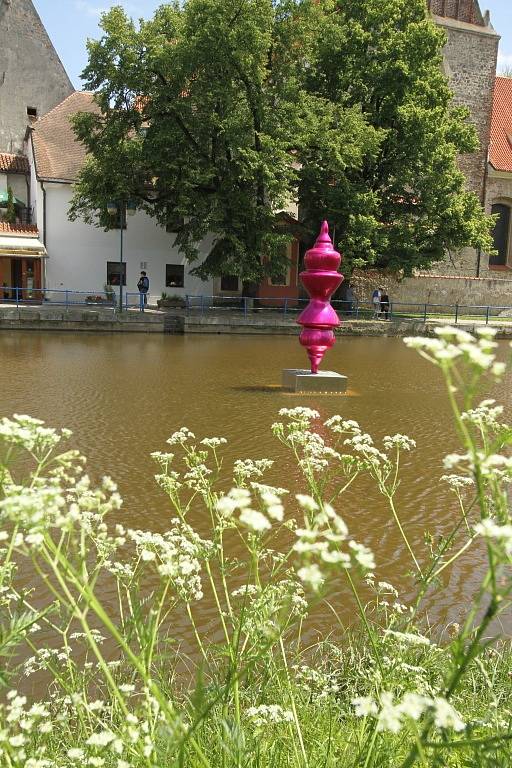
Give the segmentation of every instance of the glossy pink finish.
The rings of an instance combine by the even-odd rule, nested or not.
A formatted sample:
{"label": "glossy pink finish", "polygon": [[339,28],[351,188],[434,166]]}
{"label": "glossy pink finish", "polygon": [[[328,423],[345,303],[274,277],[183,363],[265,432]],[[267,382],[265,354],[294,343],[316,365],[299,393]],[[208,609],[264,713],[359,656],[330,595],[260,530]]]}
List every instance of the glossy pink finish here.
{"label": "glossy pink finish", "polygon": [[309,304],[300,315],[297,322],[304,327],[299,338],[300,344],[306,348],[311,364],[311,372],[316,375],[320,363],[327,349],[331,348],[335,342],[334,328],[340,324],[340,320],[330,303],[331,296],[345,278],[337,271],[341,262],[341,256],[334,248],[329,233],[328,224],[325,220],[322,224],[320,234],[313,248],[306,252],[305,261],[306,270],[300,274],[301,280],[311,298]]}

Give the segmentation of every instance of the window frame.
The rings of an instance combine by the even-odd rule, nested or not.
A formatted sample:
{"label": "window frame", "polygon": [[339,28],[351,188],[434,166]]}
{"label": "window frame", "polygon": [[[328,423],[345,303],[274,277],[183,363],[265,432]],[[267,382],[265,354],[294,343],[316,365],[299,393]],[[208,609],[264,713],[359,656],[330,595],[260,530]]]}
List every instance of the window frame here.
{"label": "window frame", "polygon": [[[185,288],[185,268],[183,264],[169,263],[165,263],[165,288]],[[181,284],[170,284],[168,276],[168,268],[170,267],[177,268],[181,269]]]}
{"label": "window frame", "polygon": [[[239,293],[241,288],[240,283],[240,277],[237,275],[222,275],[220,279],[220,291],[227,293]],[[223,280],[229,280],[235,280],[236,278],[237,284],[236,288],[227,287],[229,288],[223,287]]]}
{"label": "window frame", "polygon": [[[498,206],[508,209],[508,226],[506,229],[506,236],[504,261],[500,263],[494,263],[490,260],[497,257],[489,256],[489,271],[496,270],[497,271],[510,268],[511,241],[512,237],[512,200],[505,198],[496,198],[491,204],[491,215],[493,215],[493,209]],[[495,226],[492,233],[494,243]]]}
{"label": "window frame", "polygon": [[287,288],[291,287],[291,269],[293,257],[293,243],[289,241],[286,245],[286,257],[288,261],[288,265],[285,272],[283,274],[285,278],[285,282],[274,282],[275,278],[271,276],[268,277],[268,282],[270,286],[274,287],[278,287]]}
{"label": "window frame", "polygon": [[[107,261],[106,265],[107,267],[107,279],[106,284],[115,287],[119,287],[121,281],[115,282],[111,282],[109,278],[111,274],[111,267],[114,266],[117,270],[117,276],[119,276],[119,268],[121,265],[120,261]],[[127,273],[126,262],[122,262],[122,282],[123,287],[126,287]]]}

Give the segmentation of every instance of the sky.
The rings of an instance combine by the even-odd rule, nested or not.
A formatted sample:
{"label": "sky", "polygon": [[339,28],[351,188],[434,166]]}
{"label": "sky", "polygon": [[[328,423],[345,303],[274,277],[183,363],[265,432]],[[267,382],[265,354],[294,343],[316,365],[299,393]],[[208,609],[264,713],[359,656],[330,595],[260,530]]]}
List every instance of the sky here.
{"label": "sky", "polygon": [[[151,16],[156,8],[162,4],[162,0],[117,0],[113,3],[109,0],[32,0],[74,85],[79,90],[82,86],[80,75],[87,62],[86,42],[88,38],[98,38],[100,34],[98,23],[102,12],[106,10],[112,5],[123,5],[130,16],[137,18]],[[482,10],[490,9],[493,26],[501,36],[498,70],[503,66],[512,67],[512,0],[479,0]]]}

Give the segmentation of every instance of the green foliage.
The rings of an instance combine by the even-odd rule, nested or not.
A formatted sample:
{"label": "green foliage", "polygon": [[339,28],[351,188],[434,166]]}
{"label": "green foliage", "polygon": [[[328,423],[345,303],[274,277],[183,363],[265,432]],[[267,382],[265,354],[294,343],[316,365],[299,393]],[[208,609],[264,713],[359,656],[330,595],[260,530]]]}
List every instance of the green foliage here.
{"label": "green foliage", "polygon": [[476,195],[465,190],[465,180],[457,165],[457,155],[475,152],[478,146],[476,132],[468,120],[468,110],[454,107],[442,64],[442,50],[446,35],[429,20],[424,0],[344,0],[336,5],[336,12],[324,17],[316,43],[315,63],[307,74],[310,91],[346,108],[360,108],[369,125],[375,129],[380,141],[377,153],[365,154],[362,162],[340,174],[325,164],[312,162],[304,165],[299,196],[307,223],[312,227],[326,211],[339,230],[340,244],[350,263],[360,266],[364,263],[411,273],[414,268],[424,268],[442,259],[447,251],[457,251],[466,246],[490,248],[489,224]]}
{"label": "green foliage", "polygon": [[16,211],[14,201],[13,189],[9,186],[7,190],[8,195],[6,211],[5,215],[5,219],[8,223],[13,224],[16,222]]}
{"label": "green foliage", "polygon": [[291,200],[298,201],[306,233],[316,233],[319,221],[326,216],[334,226],[349,265],[374,264],[408,272],[442,259],[446,251],[471,246],[490,248],[489,224],[475,195],[466,191],[456,155],[476,151],[477,139],[464,110],[454,108],[441,64],[444,36],[428,18],[424,0],[349,0],[345,2],[292,0],[189,0],[161,6],[151,20],[134,24],[119,6],[102,17],[103,38],[89,42],[89,63],[84,73],[88,88],[96,91],[100,113],[76,115],[74,129],[91,153],[78,182],[70,215],[108,227],[104,211],[107,199],[134,198],[139,207],[176,232],[176,243],[191,262],[198,258],[199,246],[210,232],[215,236],[206,261],[195,268],[200,277],[233,273],[248,281],[284,271],[286,256],[281,245],[291,236],[281,229],[275,215]]}

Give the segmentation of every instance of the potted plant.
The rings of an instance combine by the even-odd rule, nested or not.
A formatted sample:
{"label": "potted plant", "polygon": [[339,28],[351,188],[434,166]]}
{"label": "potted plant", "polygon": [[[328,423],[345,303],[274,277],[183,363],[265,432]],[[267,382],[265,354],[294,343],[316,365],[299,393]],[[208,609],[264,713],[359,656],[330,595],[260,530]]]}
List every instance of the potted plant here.
{"label": "potted plant", "polygon": [[109,304],[114,304],[116,300],[115,291],[112,285],[106,284],[104,286],[105,298],[105,302]]}
{"label": "potted plant", "polygon": [[186,305],[185,299],[178,295],[170,295],[165,292],[162,292],[161,297],[157,302],[158,309],[173,308],[178,308],[183,309]]}

